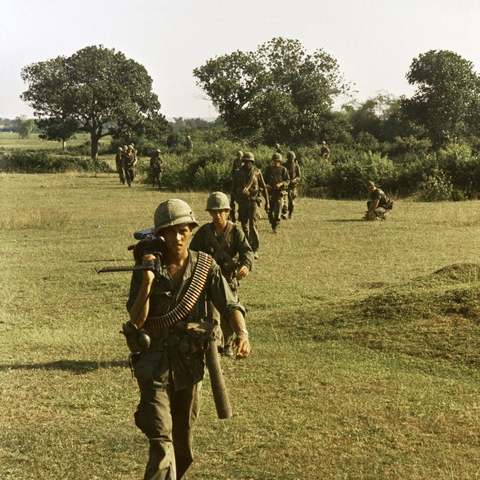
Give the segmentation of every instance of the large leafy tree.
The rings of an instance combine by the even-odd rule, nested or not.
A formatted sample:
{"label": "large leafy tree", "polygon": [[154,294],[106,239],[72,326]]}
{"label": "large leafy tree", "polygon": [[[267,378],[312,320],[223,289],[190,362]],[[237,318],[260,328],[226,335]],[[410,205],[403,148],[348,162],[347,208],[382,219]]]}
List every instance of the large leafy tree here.
{"label": "large leafy tree", "polygon": [[143,66],[131,59],[127,59],[123,53],[100,46],[89,46],[68,57],[60,56],[56,58],[24,67],[21,72],[22,79],[30,86],[20,97],[31,105],[37,118],[37,123],[44,133],[45,138],[65,141],[77,132],[87,132],[91,139],[91,155],[94,159],[98,153],[98,142],[103,136],[110,135],[116,138],[127,138],[144,135],[153,138],[159,138],[167,131],[168,123],[160,112],[160,104],[156,95],[152,91],[152,80]]}
{"label": "large leafy tree", "polygon": [[297,40],[275,38],[261,46],[254,52],[236,52],[209,60],[205,65],[195,69],[193,73],[198,78],[197,85],[205,91],[227,126],[233,133],[243,137],[250,136],[258,136],[260,140],[270,145],[277,143],[304,144],[322,139],[336,129],[330,128],[334,118],[331,111],[334,100],[339,95],[348,93],[349,89],[340,73],[336,60],[321,49],[309,55]]}
{"label": "large leafy tree", "polygon": [[478,122],[477,116],[480,93],[480,80],[473,68],[473,64],[456,53],[445,50],[431,50],[414,59],[406,76],[409,83],[417,86],[417,90],[411,99],[402,98],[403,108],[410,118],[424,127],[434,146],[438,148],[453,138],[468,134],[474,124]]}

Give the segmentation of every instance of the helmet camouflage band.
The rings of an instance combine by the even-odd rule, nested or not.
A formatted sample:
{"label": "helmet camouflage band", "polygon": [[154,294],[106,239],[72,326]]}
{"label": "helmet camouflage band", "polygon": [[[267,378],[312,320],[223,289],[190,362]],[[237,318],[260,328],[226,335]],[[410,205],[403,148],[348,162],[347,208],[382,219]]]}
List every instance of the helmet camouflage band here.
{"label": "helmet camouflage band", "polygon": [[193,224],[194,227],[199,226],[190,207],[187,203],[179,199],[170,199],[160,204],[157,208],[154,215],[155,234],[156,236],[159,230],[172,226],[183,224]]}
{"label": "helmet camouflage band", "polygon": [[292,160],[296,158],[295,153],[293,151],[289,151],[288,153],[287,151],[286,157],[287,155],[287,159]]}
{"label": "helmet camouflage band", "polygon": [[243,161],[249,161],[253,162],[255,161],[253,153],[249,152],[246,152],[243,156]]}
{"label": "helmet camouflage band", "polygon": [[272,156],[272,161],[281,161],[282,159],[282,158],[281,154],[277,153],[274,153]]}
{"label": "helmet camouflage band", "polygon": [[207,200],[206,210],[230,210],[230,206],[229,201],[227,196],[222,192],[217,191],[210,194]]}

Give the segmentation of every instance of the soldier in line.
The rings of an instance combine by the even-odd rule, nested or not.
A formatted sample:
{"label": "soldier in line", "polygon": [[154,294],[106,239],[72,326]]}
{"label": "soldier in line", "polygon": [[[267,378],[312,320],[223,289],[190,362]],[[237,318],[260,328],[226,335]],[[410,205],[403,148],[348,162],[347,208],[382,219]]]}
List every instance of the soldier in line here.
{"label": "soldier in line", "polygon": [[282,157],[279,153],[274,153],[272,157],[273,165],[267,166],[264,177],[269,198],[269,203],[270,207],[268,213],[269,219],[272,229],[272,233],[277,233],[277,228],[280,223],[280,217],[285,196],[287,195],[287,190],[290,180],[289,175],[286,168],[281,165]]}
{"label": "soldier in line", "polygon": [[126,152],[124,152],[122,160],[123,160],[123,168],[126,181],[130,188],[132,183],[135,177],[135,170],[137,162],[137,157],[135,153],[134,147],[133,145],[129,145]]}
{"label": "soldier in line", "polygon": [[119,146],[115,159],[116,168],[119,175],[119,180],[124,186],[125,182],[125,178],[124,174],[122,158],[123,156],[123,148]]}
{"label": "soldier in line", "polygon": [[156,181],[160,190],[161,186],[161,182],[164,169],[163,166],[164,164],[160,149],[157,149],[153,155],[150,160],[150,167],[153,180],[152,179],[153,184],[152,186],[154,189]]}
{"label": "soldier in line", "polygon": [[288,211],[288,218],[291,219],[293,214],[294,206],[294,201],[297,196],[297,186],[301,178],[299,165],[294,152],[292,151],[288,151],[286,157],[287,155],[287,161],[283,165],[287,170],[290,180],[287,190],[287,194],[284,198],[284,202],[282,208],[282,212],[281,219],[287,219],[286,215]]}
{"label": "soldier in line", "polygon": [[[242,229],[234,223],[228,220],[230,209],[228,198],[223,192],[213,192],[207,199],[206,209],[212,218],[212,222],[203,225],[194,235],[189,248],[194,251],[202,251],[211,255],[220,267],[223,274],[238,302],[238,295],[239,281],[247,276],[253,265],[253,253]],[[212,317],[214,325],[221,325],[217,335],[221,337],[219,350],[224,356],[233,357],[232,347],[234,334],[226,318],[220,315],[217,309],[210,303]]]}
{"label": "soldier in line", "polygon": [[[231,177],[232,183],[235,173],[242,167],[243,163],[243,152],[239,150],[236,157],[233,162],[231,172]],[[230,219],[233,223],[234,222],[236,221],[235,210],[235,201],[233,195],[234,194],[231,194],[230,199]]]}
{"label": "soldier in line", "polygon": [[243,166],[235,173],[232,185],[232,194],[234,199],[238,205],[238,218],[249,243],[253,251],[254,258],[258,259],[259,240],[258,225],[259,214],[258,210],[261,204],[261,194],[265,199],[265,209],[268,213],[270,207],[268,196],[266,192],[266,185],[261,172],[258,168],[254,166],[255,159],[253,153],[247,152],[243,155]]}
{"label": "soldier in line", "polygon": [[324,141],[322,141],[322,145],[320,153],[321,153],[322,158],[327,159],[327,161],[330,157],[330,150],[326,144],[326,142]]}
{"label": "soldier in line", "polygon": [[193,143],[189,134],[188,136],[187,134],[185,142],[186,149],[188,152],[192,152],[193,150]]}
{"label": "soldier in line", "polygon": [[[158,272],[137,270],[133,271],[127,308],[131,320],[122,328],[128,341],[140,334],[144,340],[148,332],[149,344],[133,356],[134,373],[139,385],[140,399],[135,415],[135,423],[149,440],[149,456],[143,480],[169,480],[182,479],[193,461],[193,426],[198,417],[199,411],[201,383],[205,372],[205,345],[212,333],[212,326],[205,306],[209,300],[228,321],[236,336],[234,343],[237,359],[244,359],[249,355],[250,345],[245,322],[245,309],[237,302],[214,259],[209,265],[209,257],[203,257],[203,253],[190,251],[188,246],[193,230],[198,224],[189,205],[178,199],[171,199],[159,204],[154,215],[155,237],[163,237],[165,245]],[[156,262],[157,256],[139,248],[139,243],[135,249],[136,264],[146,266]],[[176,312],[173,323],[169,322],[162,328],[155,328],[158,322]]]}

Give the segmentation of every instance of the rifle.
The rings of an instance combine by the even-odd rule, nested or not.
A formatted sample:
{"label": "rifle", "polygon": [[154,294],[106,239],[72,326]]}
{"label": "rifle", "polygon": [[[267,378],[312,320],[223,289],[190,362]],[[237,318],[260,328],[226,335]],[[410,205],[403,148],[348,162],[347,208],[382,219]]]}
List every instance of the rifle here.
{"label": "rifle", "polygon": [[[127,246],[128,250],[134,250],[134,257],[138,259],[149,253],[155,255],[155,260],[150,262],[147,266],[137,265],[131,266],[105,267],[101,269],[94,267],[98,274],[102,273],[121,272],[141,270],[149,270],[154,272],[158,279],[160,275],[161,260],[166,252],[166,246],[164,238],[154,236],[154,227],[137,231],[133,234],[135,239],[140,240],[137,244]],[[211,385],[218,418],[225,419],[232,416],[232,412],[220,363],[216,340],[213,336],[208,342],[205,348],[206,363],[210,377]],[[148,336],[148,332],[143,329],[143,334]],[[125,330],[119,333],[125,334]],[[150,339],[146,339],[148,344]]]}

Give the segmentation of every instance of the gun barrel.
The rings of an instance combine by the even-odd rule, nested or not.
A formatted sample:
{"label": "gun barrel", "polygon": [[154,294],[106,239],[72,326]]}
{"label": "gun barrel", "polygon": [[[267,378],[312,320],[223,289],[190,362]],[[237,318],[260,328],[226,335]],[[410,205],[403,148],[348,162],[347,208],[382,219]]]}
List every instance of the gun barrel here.
{"label": "gun barrel", "polygon": [[213,395],[217,413],[218,419],[226,419],[232,417],[232,411],[228,396],[228,395],[221,368],[220,363],[216,339],[213,338],[208,341],[208,346],[206,350],[206,362],[209,373]]}
{"label": "gun barrel", "polygon": [[130,266],[108,267],[103,267],[102,269],[98,269],[96,266],[95,269],[98,274],[102,273],[121,272],[134,271],[139,270],[143,271],[146,270],[155,271],[155,268],[138,265],[134,265],[136,266]]}

